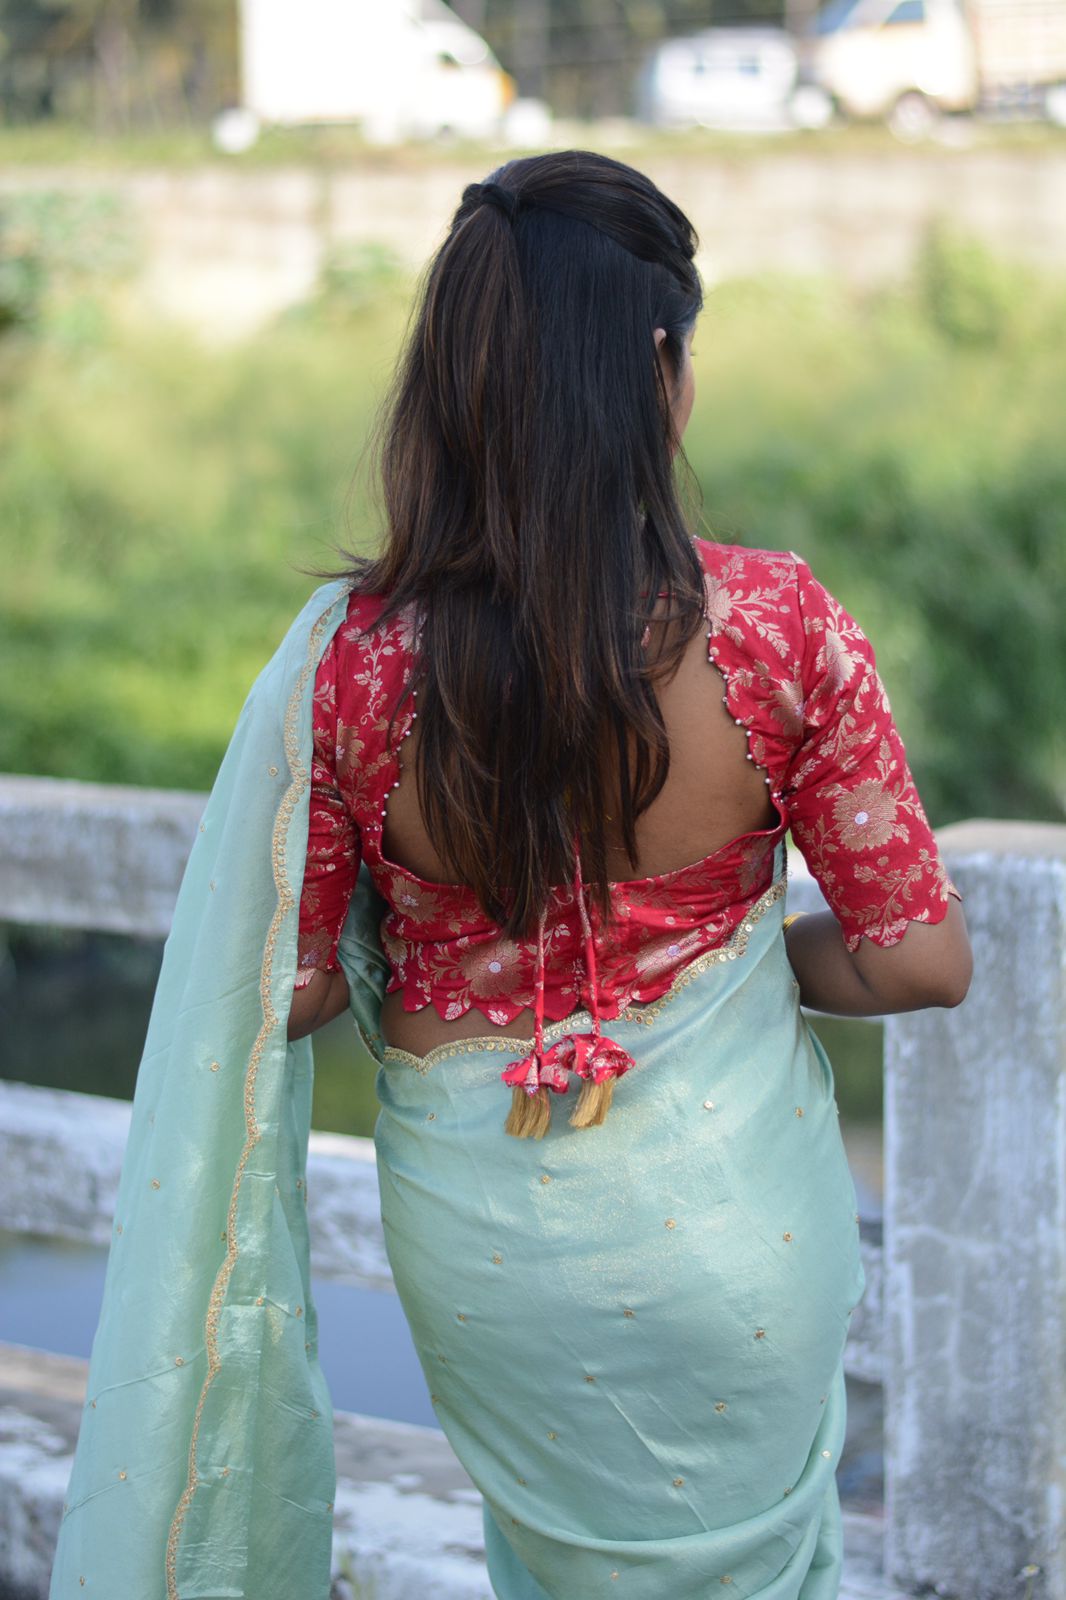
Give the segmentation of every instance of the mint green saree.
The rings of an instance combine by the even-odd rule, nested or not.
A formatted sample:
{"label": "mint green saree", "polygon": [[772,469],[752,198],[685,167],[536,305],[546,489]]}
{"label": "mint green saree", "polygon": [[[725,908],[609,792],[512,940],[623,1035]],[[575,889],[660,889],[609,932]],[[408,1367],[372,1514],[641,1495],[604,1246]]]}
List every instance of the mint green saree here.
{"label": "mint green saree", "polygon": [[690,963],[663,997],[612,1022],[611,1036],[635,1057],[602,1127],[571,1129],[564,1096],[552,1097],[552,1126],[541,1141],[500,1137],[499,1039],[443,1046],[421,1060],[387,1047],[377,1076],[381,1107],[375,1134],[387,1250],[439,1421],[483,1496],[489,1574],[501,1600],[705,1600],[722,1586],[745,1600],[835,1600],[842,1570],[841,1519],[835,1479],[847,1420],[842,1356],[851,1314],[864,1290],[855,1191],[839,1132],[830,1065],[802,1016],[782,934],[785,847],[778,846],[777,875],[728,946]]}
{"label": "mint green saree", "polygon": [[[611,1023],[611,1033],[635,1058],[601,1127],[571,1129],[562,1095],[543,1140],[507,1137],[501,1049],[520,1056],[515,1041],[467,1040],[419,1059],[383,1045],[377,1026],[388,970],[376,933],[381,906],[363,868],[338,952],[350,984],[352,1016],[379,1064],[376,1146],[386,1248],[441,1426],[482,1494],[490,1578],[500,1600],[702,1600],[721,1591],[746,1600],[835,1600],[841,1571],[841,1531],[835,1476],[846,1423],[842,1357],[849,1317],[863,1290],[854,1190],[837,1124],[831,1067],[803,1019],[783,943],[784,851],[779,845],[775,880],[726,949],[699,957],[662,998]],[[329,1600],[335,1474],[330,1397],[319,1365],[309,1263],[306,1168],[312,1085],[311,1041],[287,1042],[308,812],[312,683],[318,658],[346,614],[347,588],[338,582],[314,593],[250,691],[199,826],[179,893],[139,1071],[87,1396],[53,1569],[50,1600]]]}
{"label": "mint green saree", "polygon": [[334,582],[313,594],[249,693],[200,822],[179,892],[140,1064],[118,1196],[101,1313],[90,1360],[87,1396],[53,1567],[49,1600],[296,1600],[325,1600],[329,1590],[335,1476],[330,1399],[317,1356],[316,1319],[310,1284],[305,1177],[312,1088],[311,1040],[287,1041],[308,811],[311,691],[319,654],[344,618],[348,587]]}

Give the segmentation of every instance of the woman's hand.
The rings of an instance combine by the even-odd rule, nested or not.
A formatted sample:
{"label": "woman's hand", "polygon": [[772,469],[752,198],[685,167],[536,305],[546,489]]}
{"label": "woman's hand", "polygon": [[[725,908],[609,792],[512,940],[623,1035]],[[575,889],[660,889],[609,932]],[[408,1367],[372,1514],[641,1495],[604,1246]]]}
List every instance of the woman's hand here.
{"label": "woman's hand", "polygon": [[955,1007],[966,997],[972,976],[972,955],[962,904],[952,895],[945,917],[938,923],[910,922],[901,941],[885,948],[864,937],[854,952],[846,950],[839,923],[830,911],[801,916],[785,932],[787,954],[800,987],[800,1003],[810,1009],[845,1016],[874,1016],[932,1007]]}
{"label": "woman's hand", "polygon": [[331,1021],[348,1007],[349,999],[348,983],[343,971],[331,972],[316,970],[307,986],[294,990],[288,1021],[288,1039],[293,1040],[302,1038]]}

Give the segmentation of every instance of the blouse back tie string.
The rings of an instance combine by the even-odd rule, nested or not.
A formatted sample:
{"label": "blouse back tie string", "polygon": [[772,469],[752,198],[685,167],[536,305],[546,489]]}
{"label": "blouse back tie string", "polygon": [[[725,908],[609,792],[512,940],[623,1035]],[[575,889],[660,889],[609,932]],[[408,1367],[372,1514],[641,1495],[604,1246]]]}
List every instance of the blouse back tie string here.
{"label": "blouse back tie string", "polygon": [[511,1064],[501,1075],[503,1081],[512,1086],[512,1105],[505,1124],[505,1131],[517,1137],[542,1137],[550,1125],[551,1115],[548,1089],[564,1093],[568,1087],[564,1071],[559,1082],[546,1069],[543,1034],[545,965],[544,956],[544,938],[546,910],[542,910],[538,922],[534,1007],[534,1037],[532,1051],[525,1057]]}
{"label": "blouse back tie string", "polygon": [[[563,1093],[568,1091],[568,1070],[574,1070],[584,1081],[569,1124],[577,1129],[603,1123],[610,1108],[616,1079],[636,1063],[624,1048],[602,1033],[599,1005],[595,937],[585,897],[578,836],[574,834],[574,892],[583,935],[587,994],[593,1025],[591,1032],[565,1034],[546,1053],[543,1047],[545,910],[539,916],[534,1011],[535,1019],[533,1048],[527,1056],[511,1064],[500,1076],[513,1087],[512,1104],[504,1129],[517,1137],[542,1137],[550,1126],[551,1112],[548,1091]],[[645,648],[650,640],[650,622],[643,630],[641,644]],[[659,590],[657,598],[668,598],[668,591]]]}
{"label": "blouse back tie string", "polygon": [[544,949],[545,910],[539,915],[534,1006],[534,1036],[532,1052],[503,1071],[502,1080],[512,1086],[512,1104],[504,1130],[517,1137],[542,1137],[550,1126],[551,1114],[548,1092],[568,1092],[568,1071],[572,1070],[585,1080],[569,1122],[576,1129],[602,1124],[612,1103],[615,1080],[635,1064],[629,1053],[615,1041],[603,1035],[599,1009],[595,939],[584,890],[578,842],[575,837],[575,897],[583,935],[588,1003],[593,1023],[592,1031],[565,1034],[545,1052],[543,1037],[545,968]]}

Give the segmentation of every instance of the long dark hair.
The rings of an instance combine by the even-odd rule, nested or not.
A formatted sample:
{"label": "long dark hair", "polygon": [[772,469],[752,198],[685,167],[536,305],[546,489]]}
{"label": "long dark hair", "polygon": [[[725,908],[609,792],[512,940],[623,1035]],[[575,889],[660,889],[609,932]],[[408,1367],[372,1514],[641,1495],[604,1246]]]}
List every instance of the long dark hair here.
{"label": "long dark hair", "polygon": [[[377,460],[388,526],[382,552],[374,559],[343,552],[357,590],[387,596],[387,616],[414,603],[422,622],[414,676],[419,712],[417,789],[425,827],[440,857],[512,938],[530,932],[554,885],[571,880],[577,838],[585,882],[601,910],[609,907],[605,821],[613,817],[630,863],[637,864],[635,823],[666,782],[670,749],[652,682],[674,670],[702,619],[702,572],[679,499],[671,456],[682,457],[652,331],[662,327],[671,372],[681,373],[684,340],[702,305],[692,224],[646,175],[601,154],[575,150],[512,160],[465,191],[447,236],[424,276],[406,346],[377,432]],[[641,639],[661,592],[672,623],[653,659],[646,659]]]}

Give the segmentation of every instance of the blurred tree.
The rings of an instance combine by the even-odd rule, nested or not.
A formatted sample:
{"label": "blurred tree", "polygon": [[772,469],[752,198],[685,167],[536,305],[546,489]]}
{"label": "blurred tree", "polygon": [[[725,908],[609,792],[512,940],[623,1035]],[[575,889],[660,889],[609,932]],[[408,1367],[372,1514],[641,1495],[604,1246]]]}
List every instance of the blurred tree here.
{"label": "blurred tree", "polygon": [[237,26],[235,0],[0,0],[0,115],[12,122],[56,115],[90,122],[105,130],[202,121],[236,97]]}
{"label": "blurred tree", "polygon": [[52,21],[34,0],[0,0],[0,109],[6,118],[48,116],[54,108],[55,88],[53,66],[44,40]]}

